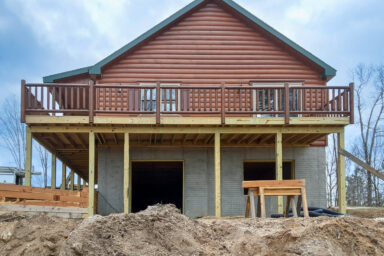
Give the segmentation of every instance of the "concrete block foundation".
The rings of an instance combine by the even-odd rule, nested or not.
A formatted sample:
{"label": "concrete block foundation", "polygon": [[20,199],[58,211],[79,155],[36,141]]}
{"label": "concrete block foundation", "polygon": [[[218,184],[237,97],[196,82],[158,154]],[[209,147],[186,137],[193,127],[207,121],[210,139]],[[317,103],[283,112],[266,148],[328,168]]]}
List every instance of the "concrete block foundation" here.
{"label": "concrete block foundation", "polygon": [[[184,214],[190,217],[211,216],[215,215],[214,208],[214,155],[213,148],[204,147],[200,148],[185,147],[175,148],[131,148],[130,155],[130,160],[184,160]],[[243,148],[221,148],[221,196],[222,216],[240,216],[244,215],[246,198],[241,187],[243,179],[243,161],[260,160],[274,160],[274,147],[245,147]],[[99,147],[98,152],[98,214],[105,215],[123,212],[123,148],[111,147]],[[283,148],[283,160],[294,160],[294,174],[296,179],[306,179],[308,206],[326,207],[326,198],[325,147],[304,147],[302,148]],[[266,198],[266,208],[268,216],[276,211],[276,203],[274,198]]]}

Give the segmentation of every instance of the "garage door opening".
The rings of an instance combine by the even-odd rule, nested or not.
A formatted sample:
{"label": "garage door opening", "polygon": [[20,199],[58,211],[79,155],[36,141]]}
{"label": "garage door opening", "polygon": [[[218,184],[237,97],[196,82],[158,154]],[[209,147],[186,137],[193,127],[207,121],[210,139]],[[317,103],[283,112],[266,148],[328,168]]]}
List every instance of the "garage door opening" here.
{"label": "garage door opening", "polygon": [[183,162],[180,161],[176,162],[163,162],[165,161],[157,162],[143,162],[132,162],[132,212],[137,212],[146,209],[149,205],[153,205],[158,203],[165,204],[174,204],[178,209],[182,210],[183,198]]}
{"label": "garage door opening", "polygon": [[[276,180],[275,163],[274,161],[259,161],[255,162],[249,161],[251,162],[244,162],[244,181],[251,180]],[[294,168],[293,161],[284,161],[283,164],[283,179],[293,179],[294,177]],[[247,189],[244,189],[244,194],[248,193]]]}

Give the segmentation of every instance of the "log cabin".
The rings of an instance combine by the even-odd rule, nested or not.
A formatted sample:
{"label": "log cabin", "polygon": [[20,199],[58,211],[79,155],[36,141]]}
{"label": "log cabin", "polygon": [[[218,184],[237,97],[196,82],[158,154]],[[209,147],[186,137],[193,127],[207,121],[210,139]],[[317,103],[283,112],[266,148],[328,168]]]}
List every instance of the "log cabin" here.
{"label": "log cabin", "polygon": [[[235,216],[244,214],[246,199],[242,184],[242,180],[306,179],[308,205],[326,207],[326,155],[327,135],[337,133],[339,148],[344,148],[344,127],[353,122],[353,83],[346,86],[326,86],[336,74],[335,69],[295,43],[231,0],[195,0],[139,37],[94,65],[44,77],[41,84],[21,82],[21,118],[27,127],[26,164],[26,185],[31,186],[32,137],[50,151],[54,160],[58,159],[86,182],[89,188],[88,215],[137,212],[155,203],[174,203],[186,216]],[[346,211],[345,186],[345,159],[339,154],[338,163],[338,199],[340,212]],[[283,197],[267,200],[267,213],[283,212]],[[56,170],[52,168],[52,184],[55,184]],[[99,197],[95,203],[95,186]]]}

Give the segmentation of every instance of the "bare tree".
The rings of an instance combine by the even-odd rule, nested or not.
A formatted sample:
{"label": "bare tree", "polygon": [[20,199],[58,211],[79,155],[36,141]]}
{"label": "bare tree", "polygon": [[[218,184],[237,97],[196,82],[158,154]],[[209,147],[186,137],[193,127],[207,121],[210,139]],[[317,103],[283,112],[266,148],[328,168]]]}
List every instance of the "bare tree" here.
{"label": "bare tree", "polygon": [[326,166],[327,184],[327,188],[328,206],[332,206],[336,205],[337,195],[337,163],[336,165],[337,159],[337,149],[336,136],[337,135],[333,134],[328,137],[328,139],[329,143],[327,148],[326,149],[327,162]]}
{"label": "bare tree", "polygon": [[25,158],[25,125],[20,122],[20,105],[18,100],[17,100],[15,96],[6,99],[2,106],[2,110],[0,116],[0,130],[3,143],[4,141],[4,146],[8,149],[12,157],[14,162],[18,169],[23,169]]}
{"label": "bare tree", "polygon": [[[357,107],[357,122],[359,129],[359,134],[358,138],[354,144],[353,150],[355,155],[363,159],[368,164],[377,169],[383,164],[382,149],[383,143],[382,136],[384,131],[382,125],[382,120],[384,113],[384,66],[373,67],[360,64],[354,69],[352,73],[355,84],[355,91]],[[366,176],[367,178],[367,198],[366,203],[371,206],[373,202],[373,193],[374,185],[377,184],[376,177],[373,177],[371,173],[368,172]],[[375,200],[379,197],[378,189],[375,189]]]}

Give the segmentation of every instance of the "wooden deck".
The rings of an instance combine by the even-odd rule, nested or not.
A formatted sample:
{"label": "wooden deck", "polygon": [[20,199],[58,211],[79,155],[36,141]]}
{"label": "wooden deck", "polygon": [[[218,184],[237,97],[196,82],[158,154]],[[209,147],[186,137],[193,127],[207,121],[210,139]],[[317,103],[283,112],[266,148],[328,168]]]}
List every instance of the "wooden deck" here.
{"label": "wooden deck", "polygon": [[298,117],[303,118],[348,118],[351,124],[353,120],[353,83],[349,86],[291,86],[287,83],[283,86],[260,87],[256,86],[227,86],[223,84],[219,86],[196,86],[186,85],[174,86],[164,85],[158,82],[151,86],[136,84],[94,84],[91,80],[90,84],[62,84],[56,83],[34,84],[27,84],[23,80],[21,84],[22,110],[22,121],[26,123],[26,116],[33,115],[55,117],[68,116],[89,117],[78,120],[94,123],[96,118],[119,116],[138,117],[148,117],[153,116],[156,124],[163,124],[162,117],[212,117],[219,118],[221,124],[228,124],[228,120],[234,117],[240,117],[256,119],[263,117],[282,119],[284,124],[290,124],[292,118]]}

